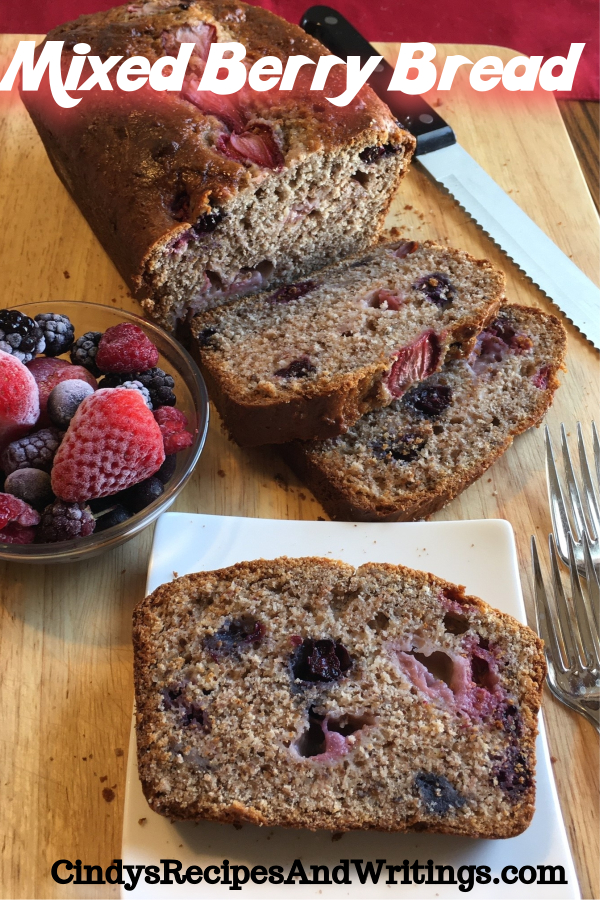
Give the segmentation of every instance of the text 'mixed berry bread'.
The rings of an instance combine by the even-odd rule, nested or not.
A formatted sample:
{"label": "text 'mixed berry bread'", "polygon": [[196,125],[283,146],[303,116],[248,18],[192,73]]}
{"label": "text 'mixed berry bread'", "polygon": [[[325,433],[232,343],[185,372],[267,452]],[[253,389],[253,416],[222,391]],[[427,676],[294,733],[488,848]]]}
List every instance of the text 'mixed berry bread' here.
{"label": "text 'mixed berry bread'", "polygon": [[439,373],[418,384],[391,405],[368,413],[338,438],[324,441],[293,442],[281,448],[285,459],[310,488],[333,519],[367,521],[404,521],[425,518],[445,505],[480,476],[510,446],[515,436],[540,422],[551,403],[558,384],[557,373],[562,366],[566,345],[566,332],[559,320],[534,308],[510,305],[502,306],[496,319],[480,334],[470,358],[448,362]]}
{"label": "text 'mixed berry bread'", "polygon": [[365,412],[390,403],[415,383],[438,371],[447,357],[468,355],[480,330],[495,314],[504,296],[505,277],[486,260],[476,260],[463,251],[445,248],[434,243],[401,240],[382,245],[365,255],[343,260],[311,275],[309,279],[199,315],[192,324],[202,369],[214,401],[232,437],[242,446],[283,443],[292,439],[328,438],[341,433]]}
{"label": "text 'mixed berry bread'", "polygon": [[[195,44],[181,92],[152,90],[148,85],[129,93],[119,90],[82,92],[82,102],[74,109],[62,109],[53,102],[45,80],[40,91],[21,94],[56,171],[124,278],[149,315],[168,327],[196,311],[218,305],[235,296],[296,279],[344,254],[360,251],[375,242],[395,190],[410,161],[415,143],[413,137],[399,127],[386,105],[366,85],[346,107],[336,107],[327,100],[345,92],[345,67],[334,66],[323,90],[310,90],[316,66],[303,65],[291,90],[253,90],[247,85],[232,95],[197,90],[212,43],[236,41],[246,47],[246,68],[267,55],[286,63],[291,55],[315,61],[329,52],[301,29],[261,8],[230,0],[140,1],[78,18],[51,31],[48,40],[64,40],[63,57],[68,65],[76,45],[84,43],[100,58],[143,56],[153,63],[162,56],[177,56],[182,42]],[[113,80],[122,62],[110,70]]]}
{"label": "text 'mixed berry bread'", "polygon": [[316,558],[245,562],[225,569],[186,576],[161,587],[139,604],[134,613],[135,676],[139,773],[146,798],[154,810],[175,820],[208,820],[346,831],[360,829],[432,831],[486,838],[509,838],[522,832],[531,821],[535,800],[535,740],[544,670],[542,643],[530,629],[436,576],[398,566],[370,563],[356,569],[342,562]]}

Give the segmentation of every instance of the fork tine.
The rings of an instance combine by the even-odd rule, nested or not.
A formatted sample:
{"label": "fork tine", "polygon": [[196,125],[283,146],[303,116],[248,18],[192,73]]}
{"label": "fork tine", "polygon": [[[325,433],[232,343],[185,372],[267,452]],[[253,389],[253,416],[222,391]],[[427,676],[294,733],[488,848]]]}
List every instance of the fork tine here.
{"label": "fork tine", "polygon": [[560,647],[552,615],[548,603],[547,596],[540,565],[536,541],[534,536],[531,536],[531,551],[533,568],[535,609],[538,632],[546,644],[546,656],[549,669],[558,667],[563,673],[567,670],[564,661],[565,655]]}
{"label": "fork tine", "polygon": [[596,427],[595,421],[592,421],[592,433],[593,451],[595,463],[596,474],[597,480],[600,486],[600,441]]}
{"label": "fork tine", "polygon": [[584,666],[600,666],[600,642],[597,631],[593,626],[588,606],[582,590],[576,564],[574,543],[571,534],[569,540],[569,555],[570,571],[571,593],[578,634],[578,654]]}
{"label": "fork tine", "polygon": [[568,548],[567,535],[570,531],[570,525],[566,510],[563,492],[558,476],[552,443],[548,427],[546,424],[545,429],[546,461],[546,470],[550,510],[554,536],[557,542],[560,555],[563,559],[568,559]]}
{"label": "fork tine", "polygon": [[571,503],[571,508],[575,526],[575,537],[578,541],[586,527],[583,508],[567,440],[566,429],[561,422],[561,438],[564,468],[567,485]]}
{"label": "fork tine", "polygon": [[570,614],[568,601],[564,591],[558,561],[556,547],[553,535],[549,535],[549,547],[551,562],[551,573],[555,607],[557,615],[556,625],[558,626],[558,631],[563,641],[565,649],[566,667],[570,669],[575,665],[576,661],[580,656],[576,649],[577,643],[573,626],[573,620]]}
{"label": "fork tine", "polygon": [[600,588],[594,567],[587,535],[583,535],[582,541],[587,584],[588,584],[588,593],[593,614],[593,620],[597,630],[600,630]]}
{"label": "fork tine", "polygon": [[578,421],[577,426],[578,449],[581,473],[583,482],[585,502],[589,517],[594,533],[593,540],[597,540],[600,535],[600,505],[595,487],[592,479],[586,452],[581,425]]}

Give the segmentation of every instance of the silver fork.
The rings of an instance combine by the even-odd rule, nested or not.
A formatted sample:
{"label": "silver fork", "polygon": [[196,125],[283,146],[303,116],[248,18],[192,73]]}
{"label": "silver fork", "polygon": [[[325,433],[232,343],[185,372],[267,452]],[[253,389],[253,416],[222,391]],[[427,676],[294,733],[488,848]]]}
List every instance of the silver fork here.
{"label": "silver fork", "polygon": [[595,465],[596,485],[593,479],[588,460],[580,423],[577,422],[577,439],[582,491],[578,483],[568,445],[565,425],[561,424],[561,440],[564,469],[570,504],[572,527],[565,501],[565,496],[558,475],[549,429],[545,425],[546,461],[546,470],[552,526],[558,554],[565,565],[569,565],[569,534],[573,536],[574,551],[577,569],[580,575],[587,578],[583,536],[587,539],[589,550],[596,575],[600,580],[600,443],[595,423],[592,422],[593,451]]}
{"label": "silver fork", "polygon": [[566,595],[562,582],[554,536],[549,535],[553,605],[549,600],[543,580],[535,537],[531,537],[535,604],[538,632],[544,641],[548,672],[547,679],[550,689],[557,699],[589,720],[600,733],[600,625],[599,616],[600,588],[593,565],[587,535],[584,530],[581,537],[586,571],[587,591],[583,590],[577,569],[574,539],[568,534],[568,562],[570,569],[570,595]]}

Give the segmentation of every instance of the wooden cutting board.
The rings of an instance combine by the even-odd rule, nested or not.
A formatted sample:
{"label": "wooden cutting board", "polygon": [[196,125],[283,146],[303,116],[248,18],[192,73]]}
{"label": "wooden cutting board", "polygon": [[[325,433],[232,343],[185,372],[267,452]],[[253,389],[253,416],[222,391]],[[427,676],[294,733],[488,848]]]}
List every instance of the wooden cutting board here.
{"label": "wooden cutting board", "polygon": [[[0,643],[2,730],[0,763],[5,840],[0,881],[4,897],[62,897],[66,891],[50,879],[50,865],[60,857],[105,866],[119,856],[127,744],[132,700],[130,617],[132,607],[143,595],[151,528],[130,543],[98,559],[77,565],[44,568],[0,565]],[[35,300],[79,299],[139,309],[52,170],[35,131],[15,94],[0,98],[0,194],[2,307]],[[428,97],[456,131],[460,143],[591,278],[597,278],[598,219],[552,94],[476,94],[459,74],[453,91]],[[206,447],[194,476],[174,508],[183,511],[281,518],[315,519],[325,513],[274,454],[260,450],[242,452],[226,439],[214,414]],[[551,526],[546,499],[542,432],[535,430],[517,439],[513,447],[475,484],[434,518],[441,519],[507,518],[515,529],[528,613],[533,624],[528,542],[534,532],[543,545]],[[546,690],[544,709],[560,798],[584,897],[598,897],[598,741],[590,725],[555,702]],[[392,207],[388,223],[417,238],[435,238],[488,258],[507,273],[509,300],[551,310],[553,306],[449,198],[415,164]],[[598,355],[573,327],[569,326],[568,369],[547,420],[555,436],[562,420],[570,432],[579,418],[589,438],[589,421],[598,407]],[[491,53],[508,60],[514,52],[492,47],[441,45],[437,57],[459,52],[474,60]],[[40,36],[0,36],[0,51],[9,59],[20,39]],[[85,897],[116,896],[116,887],[83,887]],[[393,64],[399,45],[380,44],[379,49]]]}

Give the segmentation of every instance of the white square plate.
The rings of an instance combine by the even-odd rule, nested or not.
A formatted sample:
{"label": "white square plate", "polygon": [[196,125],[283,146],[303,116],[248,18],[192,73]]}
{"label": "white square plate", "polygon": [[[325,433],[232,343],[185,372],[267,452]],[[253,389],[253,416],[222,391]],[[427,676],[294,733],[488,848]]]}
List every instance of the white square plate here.
{"label": "white square plate", "polygon": [[[390,896],[390,890],[404,898],[545,898],[580,898],[579,891],[554,783],[542,721],[537,746],[537,804],[532,824],[522,836],[507,840],[489,841],[422,833],[396,834],[352,831],[333,843],[331,833],[244,825],[241,830],[213,823],[173,823],[149,810],[137,774],[135,732],[131,735],[127,775],[122,856],[124,864],[157,865],[161,859],[177,859],[187,866],[221,865],[224,858],[237,865],[282,865],[286,876],[294,860],[300,858],[310,878],[310,865],[328,865],[331,871],[342,859],[387,860],[387,864],[401,865],[405,860],[454,866],[455,872],[463,865],[487,865],[497,880],[505,866],[563,866],[568,884],[476,884],[468,894],[452,884],[386,886],[387,869],[377,884],[360,884],[353,866],[349,867],[352,885],[257,885],[249,881],[242,889],[244,897],[321,896],[374,898]],[[277,520],[166,513],[157,522],[147,582],[147,593],[178,575],[224,567],[241,561],[282,556],[322,556],[343,560],[356,566],[368,561],[404,564],[466,586],[468,592],[526,623],[512,528],[505,520],[383,524],[363,524]],[[142,878],[134,892],[137,900],[161,895],[182,897],[231,896],[227,885],[147,885]]]}

